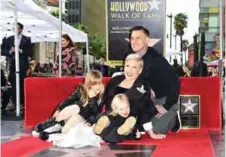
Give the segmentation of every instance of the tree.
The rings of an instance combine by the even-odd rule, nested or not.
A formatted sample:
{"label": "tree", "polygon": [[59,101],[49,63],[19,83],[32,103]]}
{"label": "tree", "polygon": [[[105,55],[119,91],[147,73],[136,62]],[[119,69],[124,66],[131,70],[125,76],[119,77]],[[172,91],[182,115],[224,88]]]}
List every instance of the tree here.
{"label": "tree", "polygon": [[187,26],[187,15],[184,14],[184,13],[181,13],[177,14],[174,18],[174,27],[176,31],[176,35],[180,36],[180,43],[181,47],[180,47],[181,49],[181,53],[183,49],[182,50],[183,46],[182,48],[182,38],[184,34],[184,28],[188,27]]}
{"label": "tree", "polygon": [[[55,17],[59,18],[59,9],[54,9],[56,10],[51,10],[50,13],[52,15]],[[68,22],[67,15],[64,13],[62,13],[62,21],[66,22],[67,23]]]}
{"label": "tree", "polygon": [[[89,53],[98,59],[102,57],[106,58],[106,48],[104,40],[100,38],[100,36],[96,33],[93,34],[89,32],[88,27],[82,24],[78,24],[80,23],[74,25],[75,28],[84,32],[88,34],[89,46]],[[85,46],[84,43],[80,43],[76,44],[79,48],[84,49]]]}
{"label": "tree", "polygon": [[106,49],[104,41],[101,39],[99,35],[95,33],[96,34],[91,35],[90,39],[89,37],[90,43],[90,50],[93,55],[98,59],[102,57],[105,58],[106,56]]}
{"label": "tree", "polygon": [[75,28],[84,32],[88,34],[89,32],[88,27],[82,24],[78,23],[74,25]]}

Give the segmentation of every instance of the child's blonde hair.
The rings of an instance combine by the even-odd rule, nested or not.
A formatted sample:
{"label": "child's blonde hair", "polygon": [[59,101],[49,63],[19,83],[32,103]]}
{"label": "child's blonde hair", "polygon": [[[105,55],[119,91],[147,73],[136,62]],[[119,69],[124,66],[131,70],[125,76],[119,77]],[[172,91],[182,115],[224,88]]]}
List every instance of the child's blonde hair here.
{"label": "child's blonde hair", "polygon": [[[101,73],[98,71],[95,70],[91,71],[86,74],[84,84],[81,86],[83,87],[81,91],[81,98],[83,102],[88,102],[89,99],[88,92],[92,86],[98,84],[102,84],[103,77]],[[104,85],[102,89],[103,90],[99,93],[98,97],[99,97],[98,103],[99,102],[103,99],[102,98],[104,91]]]}
{"label": "child's blonde hair", "polygon": [[129,102],[129,101],[126,95],[124,94],[119,94],[115,95],[113,99],[111,105],[111,109],[112,107],[113,112],[116,112],[116,108],[121,104],[124,103],[128,103],[126,104],[130,105]]}

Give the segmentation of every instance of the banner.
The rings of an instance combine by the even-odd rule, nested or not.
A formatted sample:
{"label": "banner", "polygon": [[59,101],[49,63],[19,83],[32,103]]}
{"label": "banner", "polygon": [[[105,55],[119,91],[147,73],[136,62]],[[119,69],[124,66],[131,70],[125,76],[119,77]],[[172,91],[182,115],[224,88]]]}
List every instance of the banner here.
{"label": "banner", "polygon": [[129,51],[129,40],[128,38],[130,29],[135,26],[140,26],[140,25],[145,27],[149,30],[151,39],[149,45],[154,47],[159,53],[164,54],[164,43],[163,38],[164,40],[165,19],[166,15],[165,14],[165,0],[111,0],[107,0],[106,4],[107,10],[106,8],[107,25],[106,29],[107,33],[107,38],[106,36],[107,44],[107,60],[109,64],[116,65],[121,65],[127,51]]}

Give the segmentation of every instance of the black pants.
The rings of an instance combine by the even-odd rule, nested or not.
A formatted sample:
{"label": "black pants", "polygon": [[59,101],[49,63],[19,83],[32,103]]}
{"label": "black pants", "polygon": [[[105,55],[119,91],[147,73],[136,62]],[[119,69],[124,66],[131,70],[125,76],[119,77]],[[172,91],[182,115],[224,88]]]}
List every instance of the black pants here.
{"label": "black pants", "polygon": [[102,139],[106,142],[111,143],[119,143],[127,139],[128,139],[128,137],[124,135],[119,135],[117,132],[118,127],[113,127],[115,128],[109,127],[105,129],[101,135],[100,135]]}
{"label": "black pants", "polygon": [[[25,70],[21,70],[20,73],[19,81],[20,83],[20,87],[19,85],[20,91],[20,104],[24,104],[24,80],[26,77],[26,72]],[[15,72],[10,72],[9,81],[11,83],[12,87],[12,101],[15,106],[16,102],[16,76]]]}
{"label": "black pants", "polygon": [[9,102],[10,98],[10,89],[5,89],[7,90],[1,90],[1,97],[2,105],[1,108],[3,112],[6,108]]}
{"label": "black pants", "polygon": [[114,117],[115,116],[109,115],[105,115],[109,118],[110,122],[110,124],[107,128],[106,127],[100,135],[102,139],[106,142],[111,143],[119,143],[125,140],[134,139],[134,131],[136,131],[135,127],[132,132],[130,134],[126,135],[120,135],[117,133],[117,129],[124,124],[124,123],[126,119],[127,118],[122,118],[122,117],[118,115]]}
{"label": "black pants", "polygon": [[155,116],[152,118],[153,132],[157,134],[165,134],[173,128],[176,122],[176,118],[178,109],[179,108],[179,104],[174,104],[167,113],[163,114],[160,118],[158,118]]}

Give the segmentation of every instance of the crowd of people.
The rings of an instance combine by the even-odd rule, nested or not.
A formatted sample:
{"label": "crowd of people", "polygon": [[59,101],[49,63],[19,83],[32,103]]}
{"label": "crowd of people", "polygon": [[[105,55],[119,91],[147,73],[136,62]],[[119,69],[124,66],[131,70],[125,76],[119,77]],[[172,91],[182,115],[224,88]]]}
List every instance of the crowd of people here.
{"label": "crowd of people", "polygon": [[201,70],[200,66],[196,66],[196,63],[193,68],[190,68],[186,65],[182,66],[178,64],[176,59],[174,59],[174,62],[172,66],[176,73],[179,77],[198,77],[196,76],[205,77],[210,77],[219,76],[220,74],[218,65],[212,65],[208,66],[204,63],[203,62],[202,73],[200,72]]}

